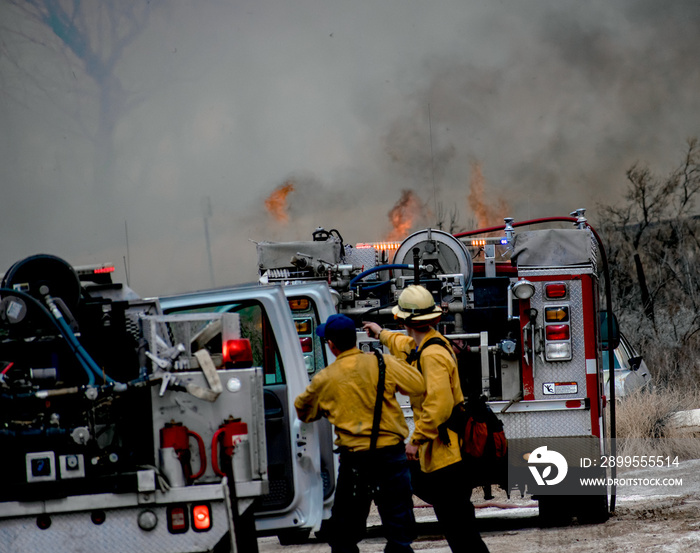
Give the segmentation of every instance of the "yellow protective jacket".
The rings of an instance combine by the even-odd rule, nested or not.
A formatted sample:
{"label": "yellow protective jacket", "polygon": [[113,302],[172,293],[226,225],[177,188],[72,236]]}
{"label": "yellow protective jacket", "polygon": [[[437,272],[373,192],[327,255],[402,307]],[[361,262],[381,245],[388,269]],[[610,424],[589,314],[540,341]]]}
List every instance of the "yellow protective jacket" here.
{"label": "yellow protective jacket", "polygon": [[[456,361],[451,351],[438,344],[434,344],[425,348],[421,355],[421,368],[426,386],[426,395],[411,399],[415,428],[410,439],[411,443],[419,446],[419,457],[422,471],[428,473],[461,461],[461,454],[457,436],[452,430],[447,430],[450,441],[449,446],[438,437],[438,426],[447,421],[454,407],[464,399],[460,384]],[[391,353],[402,360],[417,348],[414,339],[401,333],[383,330],[380,335],[381,343],[388,347]],[[449,341],[432,328],[425,337],[423,343],[435,337],[440,337],[449,347]],[[417,360],[411,364],[417,368]]]}
{"label": "yellow protective jacket", "polygon": [[[294,402],[299,418],[305,422],[317,420],[324,416],[334,425],[336,436],[335,444],[351,451],[369,451],[378,381],[378,363],[374,354],[362,352],[356,347],[339,354],[335,361],[316,374],[304,392],[297,397]],[[410,365],[389,355],[384,355],[386,365],[384,398],[377,444],[378,448],[394,445],[404,441],[409,433],[405,418],[395,395],[397,391],[408,396],[422,396],[426,390],[423,377]]]}

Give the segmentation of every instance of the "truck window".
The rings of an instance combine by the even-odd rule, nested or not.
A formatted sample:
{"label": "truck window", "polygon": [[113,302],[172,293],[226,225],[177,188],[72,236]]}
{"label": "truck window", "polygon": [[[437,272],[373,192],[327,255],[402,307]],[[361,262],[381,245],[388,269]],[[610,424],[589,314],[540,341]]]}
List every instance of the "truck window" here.
{"label": "truck window", "polygon": [[[240,337],[250,340],[253,357],[253,364],[263,368],[264,376],[266,385],[284,384],[285,380],[283,368],[277,344],[266,313],[261,304],[254,302],[232,303],[204,305],[195,308],[175,309],[168,310],[168,314],[183,313],[223,313],[228,312],[237,313],[240,318]],[[217,333],[205,346],[213,354],[221,353],[223,346],[221,333]],[[202,326],[207,324],[202,322]]]}
{"label": "truck window", "polygon": [[[608,360],[608,353],[610,353],[606,350],[602,350],[602,366],[604,370],[608,370],[609,364],[608,366],[609,361]],[[622,368],[620,364],[620,362],[618,358],[618,355],[614,355],[614,369],[620,369]]]}

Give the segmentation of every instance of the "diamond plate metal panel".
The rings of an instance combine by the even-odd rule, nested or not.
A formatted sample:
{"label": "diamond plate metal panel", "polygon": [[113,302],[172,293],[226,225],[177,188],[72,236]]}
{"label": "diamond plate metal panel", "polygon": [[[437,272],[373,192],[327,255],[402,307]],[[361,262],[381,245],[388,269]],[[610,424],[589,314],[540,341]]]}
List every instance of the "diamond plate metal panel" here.
{"label": "diamond plate metal panel", "polygon": [[[503,424],[507,439],[513,439],[547,437],[569,437],[590,436],[592,432],[590,422],[590,410],[567,410],[563,411],[555,411],[508,413],[498,415]],[[404,411],[409,430],[409,437],[415,428],[412,413]]]}
{"label": "diamond plate metal panel", "polygon": [[503,424],[507,439],[559,436],[586,436],[592,433],[590,418],[590,410],[585,409],[535,412],[512,413],[498,414]]}
{"label": "diamond plate metal panel", "polygon": [[[544,327],[544,308],[550,306],[566,305],[569,307],[572,356],[572,361],[546,362],[538,354],[535,358],[535,367],[534,390],[535,399],[548,399],[586,397],[586,367],[582,301],[582,284],[580,280],[568,280],[569,298],[564,300],[544,300],[544,286],[547,282],[535,282],[536,293],[531,299],[531,306],[539,311],[538,324]],[[579,388],[575,394],[543,394],[543,384],[552,382],[576,382]]]}
{"label": "diamond plate metal panel", "polygon": [[580,275],[589,274],[594,275],[596,274],[592,267],[588,265],[583,266],[574,266],[567,268],[563,268],[559,267],[555,268],[550,268],[534,269],[530,267],[519,268],[518,273],[519,277],[541,277],[550,276],[555,277],[563,275]]}
{"label": "diamond plate metal panel", "polygon": [[411,436],[415,428],[414,418],[413,417],[412,412],[408,412],[404,411],[405,419],[407,423],[409,431],[409,437]]}
{"label": "diamond plate metal panel", "polygon": [[[91,521],[89,512],[52,515],[50,528],[43,530],[38,530],[35,517],[4,520],[0,526],[0,553],[33,553],[50,551],[54,553],[116,553],[127,552],[150,553],[170,553],[174,551],[201,552],[210,551],[228,530],[228,515],[223,501],[210,504],[213,527],[209,532],[194,532],[190,530],[183,534],[172,534],[168,531],[165,507],[147,506],[137,509],[107,510],[105,522],[97,526]],[[146,509],[153,511],[159,519],[156,528],[148,532],[141,530],[137,524],[137,514]]]}
{"label": "diamond plate metal panel", "polygon": [[[362,267],[367,270],[376,266],[377,249],[373,248],[352,248],[346,247],[346,261],[347,263],[357,267]],[[365,280],[376,280],[378,277],[376,273],[373,275],[368,275]]]}

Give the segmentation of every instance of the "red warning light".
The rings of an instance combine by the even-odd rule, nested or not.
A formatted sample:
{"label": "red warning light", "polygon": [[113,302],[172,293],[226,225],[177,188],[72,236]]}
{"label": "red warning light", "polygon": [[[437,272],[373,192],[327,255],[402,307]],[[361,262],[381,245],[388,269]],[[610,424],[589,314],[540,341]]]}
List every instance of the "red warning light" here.
{"label": "red warning light", "polygon": [[192,509],[193,529],[196,531],[206,531],[210,529],[211,525],[211,517],[210,513],[209,506],[205,504],[199,505],[194,505]]}

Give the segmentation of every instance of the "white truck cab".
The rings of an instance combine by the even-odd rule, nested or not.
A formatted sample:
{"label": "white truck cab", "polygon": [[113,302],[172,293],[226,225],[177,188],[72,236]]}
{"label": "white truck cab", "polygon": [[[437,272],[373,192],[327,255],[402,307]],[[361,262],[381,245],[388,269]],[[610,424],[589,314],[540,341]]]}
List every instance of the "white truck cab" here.
{"label": "white truck cab", "polygon": [[259,535],[278,535],[282,544],[302,542],[329,517],[335,488],[336,467],[332,447],[332,430],[326,420],[310,424],[301,422],[296,415],[294,400],[305,388],[313,375],[333,359],[315,333],[315,327],[335,311],[332,295],[325,284],[316,282],[292,287],[251,284],[222,289],[202,291],[159,298],[163,312],[167,314],[187,313],[230,312],[240,314],[242,338],[251,340],[255,366],[263,367],[265,427],[267,450],[269,493],[262,496],[254,507],[256,529]]}

